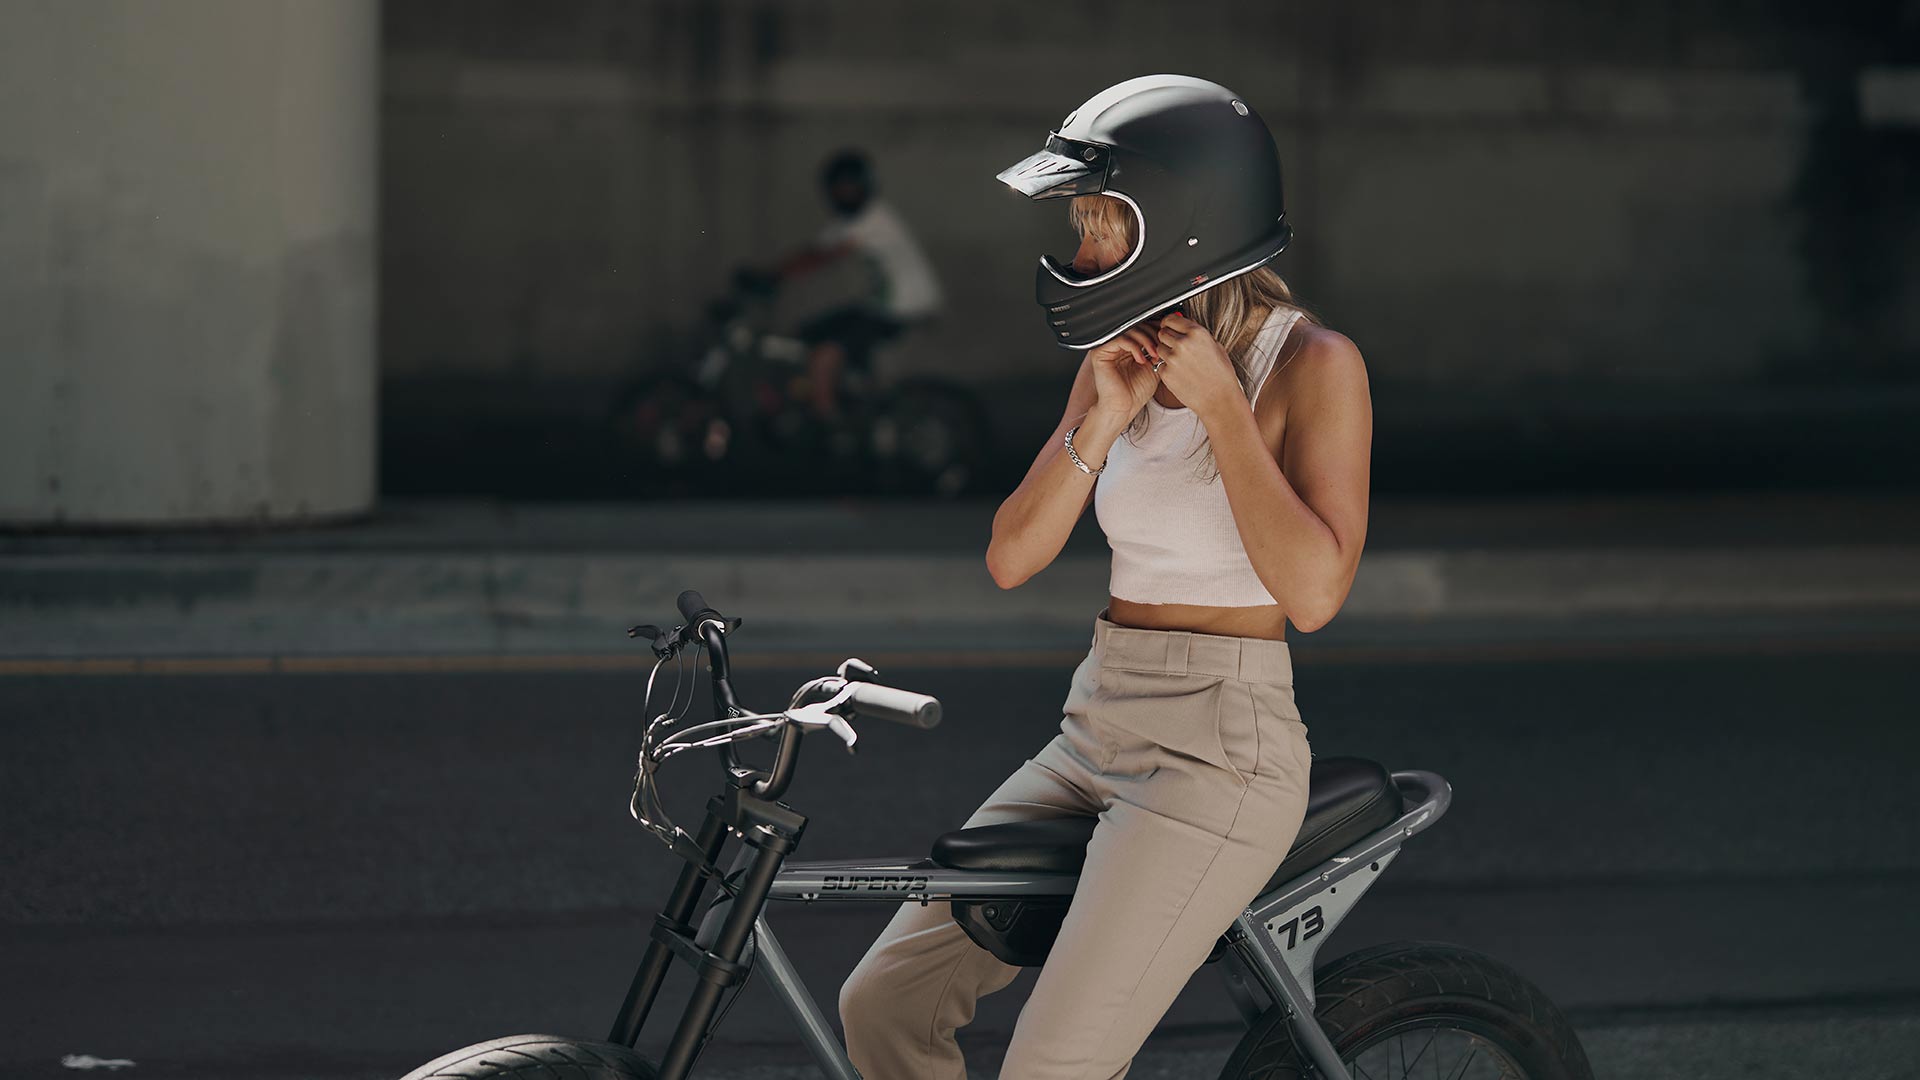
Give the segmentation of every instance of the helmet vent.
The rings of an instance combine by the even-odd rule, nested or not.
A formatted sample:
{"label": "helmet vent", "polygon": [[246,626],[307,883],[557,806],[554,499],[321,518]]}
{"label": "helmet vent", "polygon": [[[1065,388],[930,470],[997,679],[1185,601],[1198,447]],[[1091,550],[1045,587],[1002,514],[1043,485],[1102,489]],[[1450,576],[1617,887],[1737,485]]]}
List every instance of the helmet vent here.
{"label": "helmet vent", "polygon": [[1232,100],[1232,106],[1239,115],[1244,116],[1248,115],[1248,108],[1241,100]]}

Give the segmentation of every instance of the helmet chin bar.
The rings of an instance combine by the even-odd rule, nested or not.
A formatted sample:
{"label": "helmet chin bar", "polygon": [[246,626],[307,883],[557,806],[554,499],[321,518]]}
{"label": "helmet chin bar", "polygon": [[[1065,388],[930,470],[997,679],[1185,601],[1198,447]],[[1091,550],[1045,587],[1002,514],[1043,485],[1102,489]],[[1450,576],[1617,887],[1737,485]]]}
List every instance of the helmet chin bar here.
{"label": "helmet chin bar", "polygon": [[[1104,344],[1151,315],[1229,280],[1257,269],[1276,258],[1292,240],[1293,230],[1282,218],[1278,228],[1250,261],[1186,290],[1162,297],[1140,296],[1137,290],[1128,290],[1132,296],[1101,297],[1092,301],[1093,310],[1088,310],[1071,296],[1054,296],[1051,301],[1042,298],[1050,327],[1055,330],[1056,344],[1068,349],[1084,351]],[[1075,343],[1060,339],[1071,332],[1064,329],[1069,323],[1101,322],[1099,307],[1118,307],[1129,313],[1117,321],[1113,330],[1089,342]],[[1038,286],[1044,291],[1049,283],[1047,276],[1037,278]]]}
{"label": "helmet chin bar", "polygon": [[1049,255],[1041,255],[1041,265],[1058,281],[1070,287],[1081,288],[1095,285],[1113,278],[1128,269],[1146,248],[1147,238],[1145,217],[1136,201],[1121,191],[1107,190],[1100,193],[1122,201],[1130,208],[1136,223],[1136,241],[1126,259],[1108,270],[1094,276],[1081,276],[1073,273],[1070,268],[1063,268]]}

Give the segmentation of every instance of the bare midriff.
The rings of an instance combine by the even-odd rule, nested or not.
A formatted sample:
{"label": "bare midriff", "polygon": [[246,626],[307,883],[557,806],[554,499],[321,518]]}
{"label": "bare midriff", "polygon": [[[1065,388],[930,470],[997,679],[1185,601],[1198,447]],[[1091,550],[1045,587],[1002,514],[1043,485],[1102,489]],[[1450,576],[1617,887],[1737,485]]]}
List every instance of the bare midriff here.
{"label": "bare midriff", "polygon": [[1223,607],[1175,604],[1146,604],[1110,597],[1105,617],[1117,625],[1156,630],[1177,630],[1215,635],[1285,640],[1286,619],[1282,605],[1268,605],[1248,607]]}

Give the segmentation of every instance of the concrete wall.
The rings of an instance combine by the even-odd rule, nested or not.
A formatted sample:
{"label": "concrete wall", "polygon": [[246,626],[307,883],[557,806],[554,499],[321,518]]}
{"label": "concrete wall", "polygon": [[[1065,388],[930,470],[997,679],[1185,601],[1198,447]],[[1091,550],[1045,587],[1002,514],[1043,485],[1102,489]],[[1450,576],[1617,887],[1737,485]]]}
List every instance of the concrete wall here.
{"label": "concrete wall", "polygon": [[369,507],[374,493],[374,241],[378,12],[371,0],[15,0],[0,8],[0,410],[0,521],[25,524],[249,521],[353,514]]}
{"label": "concrete wall", "polygon": [[[1372,5],[1229,3],[1205,8],[1144,2],[905,4],[877,0],[547,4],[535,18],[513,4],[410,2],[388,7],[384,264],[391,315],[384,328],[383,371],[395,378],[470,376],[534,379],[608,375],[666,351],[735,264],[803,241],[823,218],[814,169],[834,146],[858,143],[874,152],[884,190],[920,231],[942,270],[953,301],[946,332],[922,344],[920,361],[993,379],[1072,363],[1048,345],[1030,296],[1034,256],[1069,243],[1060,207],[1027,205],[991,180],[1087,94],[1128,74],[1172,69],[1233,85],[1261,110],[1278,136],[1300,238],[1278,266],[1308,301],[1362,344],[1380,384],[1503,389],[1576,380],[1707,383],[1886,376],[1920,352],[1920,279],[1906,254],[1920,238],[1910,198],[1810,198],[1851,184],[1846,165],[1808,151],[1837,108],[1808,89],[1821,66],[1911,62],[1875,44],[1876,26],[1780,3],[1489,0]],[[1819,280],[1833,266],[1871,266],[1886,292],[1865,313],[1823,296]],[[1865,165],[1912,160],[1912,128],[1855,128]],[[1838,215],[1866,221],[1849,242],[1817,248]],[[1896,78],[1886,83],[1897,105],[1920,92]]]}

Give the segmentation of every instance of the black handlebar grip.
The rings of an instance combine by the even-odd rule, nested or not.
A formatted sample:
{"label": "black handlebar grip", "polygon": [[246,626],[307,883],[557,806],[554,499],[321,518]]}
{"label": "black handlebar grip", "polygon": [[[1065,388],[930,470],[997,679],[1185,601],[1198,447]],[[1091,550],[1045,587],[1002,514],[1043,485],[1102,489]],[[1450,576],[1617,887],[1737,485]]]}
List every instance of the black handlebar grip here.
{"label": "black handlebar grip", "polygon": [[934,697],[883,685],[868,683],[856,683],[849,699],[857,716],[868,719],[881,720],[926,729],[936,727],[941,719],[941,704]]}
{"label": "black handlebar grip", "polygon": [[719,613],[708,605],[698,590],[689,589],[681,593],[677,600],[678,610],[688,624],[695,624],[704,616],[719,617]]}

